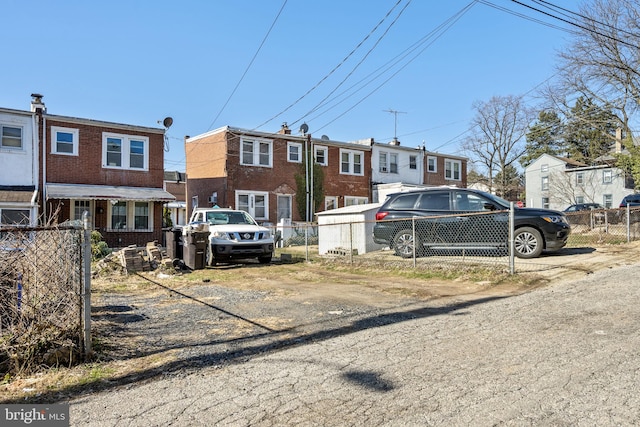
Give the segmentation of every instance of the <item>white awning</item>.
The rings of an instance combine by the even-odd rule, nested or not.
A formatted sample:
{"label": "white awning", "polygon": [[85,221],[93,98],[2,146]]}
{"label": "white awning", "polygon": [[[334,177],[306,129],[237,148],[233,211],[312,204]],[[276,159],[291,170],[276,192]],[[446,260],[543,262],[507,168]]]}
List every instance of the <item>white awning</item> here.
{"label": "white awning", "polygon": [[186,202],[180,201],[174,201],[166,204],[166,208],[186,209],[187,205]]}
{"label": "white awning", "polygon": [[46,199],[102,200],[111,200],[152,201],[167,202],[176,200],[173,195],[161,188],[131,187],[96,185],[70,184],[46,184]]}

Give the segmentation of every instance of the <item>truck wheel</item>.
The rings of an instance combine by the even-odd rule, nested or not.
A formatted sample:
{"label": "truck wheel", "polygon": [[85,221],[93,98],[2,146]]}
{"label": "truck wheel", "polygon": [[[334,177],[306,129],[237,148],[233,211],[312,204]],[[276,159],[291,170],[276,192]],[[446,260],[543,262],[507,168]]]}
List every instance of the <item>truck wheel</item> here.
{"label": "truck wheel", "polygon": [[544,243],[541,235],[539,231],[530,227],[522,227],[516,230],[515,229],[514,242],[514,246],[515,254],[518,258],[527,259],[539,257],[543,250]]}

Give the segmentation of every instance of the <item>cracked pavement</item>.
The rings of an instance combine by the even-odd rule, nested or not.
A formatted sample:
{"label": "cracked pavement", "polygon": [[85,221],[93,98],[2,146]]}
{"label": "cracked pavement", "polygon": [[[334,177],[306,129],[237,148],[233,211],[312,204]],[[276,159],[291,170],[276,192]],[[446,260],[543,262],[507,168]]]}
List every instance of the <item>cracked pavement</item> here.
{"label": "cracked pavement", "polygon": [[352,333],[324,337],[224,364],[203,367],[193,372],[173,371],[154,379],[76,398],[70,402],[71,426],[242,426],[419,425],[530,426],[544,425],[599,426],[640,424],[640,285],[640,266],[632,265],[598,271],[585,277],[514,296],[472,299],[459,304],[438,300],[416,303],[407,309],[416,315],[366,328],[354,327]]}

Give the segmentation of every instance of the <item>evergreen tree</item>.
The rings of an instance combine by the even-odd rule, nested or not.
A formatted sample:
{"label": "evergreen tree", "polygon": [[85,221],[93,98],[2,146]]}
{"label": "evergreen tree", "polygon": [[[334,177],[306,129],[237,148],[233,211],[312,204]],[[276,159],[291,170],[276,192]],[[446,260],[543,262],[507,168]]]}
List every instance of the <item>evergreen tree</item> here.
{"label": "evergreen tree", "polygon": [[615,139],[615,131],[617,127],[618,120],[612,113],[594,104],[591,100],[582,97],[577,100],[575,105],[571,111],[571,115],[566,125],[565,134],[565,140],[567,144],[567,153],[569,157],[589,165],[594,164],[597,158],[610,153],[610,146]]}
{"label": "evergreen tree", "polygon": [[521,157],[519,161],[522,166],[526,167],[543,154],[558,155],[564,155],[565,151],[565,147],[563,137],[564,129],[564,125],[561,119],[555,111],[549,110],[544,110],[539,113],[537,122],[530,126],[526,137],[525,154]]}

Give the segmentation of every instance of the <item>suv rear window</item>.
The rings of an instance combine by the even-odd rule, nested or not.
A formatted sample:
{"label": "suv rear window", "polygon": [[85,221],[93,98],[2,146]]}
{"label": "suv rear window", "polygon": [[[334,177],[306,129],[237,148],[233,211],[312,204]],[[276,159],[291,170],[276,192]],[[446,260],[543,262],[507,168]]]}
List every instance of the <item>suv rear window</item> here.
{"label": "suv rear window", "polygon": [[390,203],[389,207],[395,209],[413,209],[418,198],[420,194],[407,194],[398,196]]}

